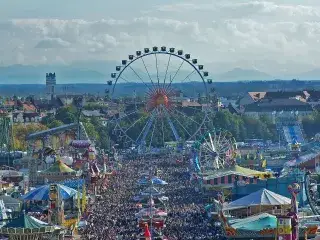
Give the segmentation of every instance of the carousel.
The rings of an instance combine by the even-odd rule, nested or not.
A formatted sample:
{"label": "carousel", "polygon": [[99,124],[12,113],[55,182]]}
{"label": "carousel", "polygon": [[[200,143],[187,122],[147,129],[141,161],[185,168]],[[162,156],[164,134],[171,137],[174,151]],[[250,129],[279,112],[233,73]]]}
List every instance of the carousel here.
{"label": "carousel", "polygon": [[[168,183],[156,176],[151,177],[146,174],[142,174],[141,178],[138,181],[138,185],[143,188],[135,199],[139,202],[136,205],[139,210],[135,215],[138,222],[138,225],[141,230],[141,234],[139,239],[167,239],[162,232],[166,225],[165,226],[166,219],[168,214],[166,208],[166,202],[167,198],[164,196],[165,192],[161,189],[157,189],[162,186],[166,186]],[[158,188],[154,187],[157,186]]]}

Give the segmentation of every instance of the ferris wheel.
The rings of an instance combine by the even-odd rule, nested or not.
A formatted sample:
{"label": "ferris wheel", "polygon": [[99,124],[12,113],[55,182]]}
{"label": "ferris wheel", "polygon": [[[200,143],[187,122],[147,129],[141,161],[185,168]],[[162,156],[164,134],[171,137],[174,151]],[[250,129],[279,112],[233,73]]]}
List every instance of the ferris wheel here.
{"label": "ferris wheel", "polygon": [[193,157],[194,165],[198,172],[205,172],[214,170],[228,167],[234,164],[234,160],[236,155],[236,142],[231,133],[225,130],[219,129],[215,129],[204,134],[198,141],[196,141],[193,146],[194,148]]}
{"label": "ferris wheel", "polygon": [[212,111],[214,102],[211,96],[213,91],[208,86],[212,84],[212,80],[208,78],[208,72],[204,70],[204,66],[198,63],[197,59],[191,57],[191,55],[175,48],[169,48],[163,47],[144,48],[144,51],[136,51],[134,55],[128,55],[128,59],[122,60],[121,65],[116,66],[116,72],[111,73],[112,80],[108,81],[108,88],[106,92],[110,99],[110,103],[113,107],[115,113],[111,122],[114,126],[113,137],[125,146],[135,145],[147,149],[154,147],[163,147],[172,142],[182,142],[188,140],[196,139],[198,135],[208,128],[210,124],[210,119],[209,115]]}

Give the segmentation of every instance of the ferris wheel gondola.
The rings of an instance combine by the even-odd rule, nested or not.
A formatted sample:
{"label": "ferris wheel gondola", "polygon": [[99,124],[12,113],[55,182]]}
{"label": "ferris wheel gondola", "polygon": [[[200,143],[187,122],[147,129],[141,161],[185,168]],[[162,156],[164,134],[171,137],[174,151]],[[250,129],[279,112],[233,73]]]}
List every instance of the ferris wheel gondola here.
{"label": "ferris wheel gondola", "polygon": [[110,97],[111,101],[117,104],[116,113],[112,121],[114,125],[114,137],[125,145],[135,145],[145,149],[150,149],[154,147],[164,147],[167,142],[179,142],[189,140],[194,140],[207,129],[210,121],[209,115],[212,111],[210,95],[208,93],[208,85],[213,83],[211,79],[207,79],[209,73],[205,71],[203,65],[199,65],[197,59],[192,59],[190,54],[174,48],[163,47],[144,48],[144,51],[136,51],[134,55],[129,55],[128,58],[121,61],[121,65],[116,66],[116,72],[111,73],[111,78],[108,82]]}

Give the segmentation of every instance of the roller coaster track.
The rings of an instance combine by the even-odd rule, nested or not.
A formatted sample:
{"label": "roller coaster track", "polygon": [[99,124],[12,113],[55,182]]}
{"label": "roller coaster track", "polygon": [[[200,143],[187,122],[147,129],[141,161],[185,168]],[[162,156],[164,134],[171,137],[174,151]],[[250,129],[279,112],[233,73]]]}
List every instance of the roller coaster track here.
{"label": "roller coaster track", "polygon": [[[311,179],[311,174],[310,172],[306,172],[305,177],[304,183],[306,195],[308,201],[311,209],[314,215],[320,215],[320,210],[317,206],[317,204],[312,198],[311,193],[310,195]],[[318,219],[319,221],[319,218]]]}

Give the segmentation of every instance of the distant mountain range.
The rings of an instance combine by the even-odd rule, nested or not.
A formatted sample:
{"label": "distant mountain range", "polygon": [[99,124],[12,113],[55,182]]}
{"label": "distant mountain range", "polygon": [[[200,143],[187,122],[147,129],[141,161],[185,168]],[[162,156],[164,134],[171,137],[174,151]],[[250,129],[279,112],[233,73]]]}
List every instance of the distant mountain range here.
{"label": "distant mountain range", "polygon": [[216,81],[234,81],[253,80],[272,80],[275,79],[271,76],[263,72],[261,72],[257,70],[252,70],[246,69],[236,68],[224,73],[215,76]]}
{"label": "distant mountain range", "polygon": [[[57,83],[104,83],[110,79],[110,74],[115,71],[115,66],[119,65],[119,63],[110,61],[96,61],[92,62],[76,62],[70,65],[40,65],[36,66],[24,65],[13,65],[4,67],[0,67],[0,84],[45,84],[45,72],[55,72],[57,75]],[[293,77],[286,76],[280,77],[276,76],[272,76],[266,73],[257,70],[236,68],[227,72],[219,74],[210,74],[210,77],[215,81],[241,81],[285,79],[289,80]],[[315,69],[311,71],[302,73],[293,78],[304,80],[320,80],[320,69]]]}

